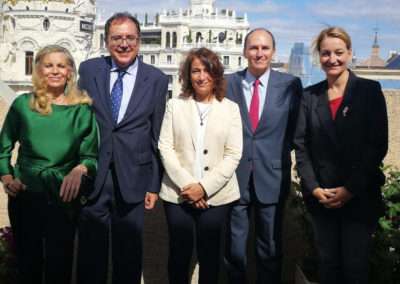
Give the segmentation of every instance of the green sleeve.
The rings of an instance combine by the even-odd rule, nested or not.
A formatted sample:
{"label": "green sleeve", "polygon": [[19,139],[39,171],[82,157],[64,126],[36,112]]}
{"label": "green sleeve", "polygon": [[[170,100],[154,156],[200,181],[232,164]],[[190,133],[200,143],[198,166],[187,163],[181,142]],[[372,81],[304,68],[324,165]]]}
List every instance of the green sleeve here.
{"label": "green sleeve", "polygon": [[84,136],[80,145],[79,155],[80,157],[80,163],[86,166],[88,170],[88,176],[95,176],[97,169],[97,164],[98,146],[99,140],[98,135],[98,131],[95,116],[88,106],[86,114],[87,118],[87,127]]}
{"label": "green sleeve", "polygon": [[15,142],[18,140],[18,131],[20,128],[19,117],[19,113],[16,107],[15,103],[13,103],[10,108],[6,116],[0,135],[0,176],[9,174],[14,175],[13,167],[11,165],[11,157]]}

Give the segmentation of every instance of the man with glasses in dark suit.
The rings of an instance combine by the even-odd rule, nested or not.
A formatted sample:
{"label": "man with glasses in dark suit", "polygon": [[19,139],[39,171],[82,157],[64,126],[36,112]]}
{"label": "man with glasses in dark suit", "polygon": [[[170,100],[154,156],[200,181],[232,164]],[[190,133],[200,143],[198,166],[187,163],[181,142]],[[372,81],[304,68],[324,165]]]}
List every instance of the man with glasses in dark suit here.
{"label": "man with glasses in dark suit", "polygon": [[112,284],[140,283],[142,268],[142,239],[144,208],[152,210],[158,197],[161,178],[161,170],[157,150],[157,143],[167,95],[168,79],[161,71],[140,61],[138,57],[140,42],[140,24],[130,13],[117,13],[107,20],[105,27],[105,40],[110,56],[90,59],[82,63],[79,70],[80,77],[79,84],[93,99],[93,106],[100,132],[100,142],[98,170],[93,192],[89,196],[88,201],[82,212],[79,236],[78,282],[82,284],[106,283],[108,267],[109,237],[111,235],[112,267]]}

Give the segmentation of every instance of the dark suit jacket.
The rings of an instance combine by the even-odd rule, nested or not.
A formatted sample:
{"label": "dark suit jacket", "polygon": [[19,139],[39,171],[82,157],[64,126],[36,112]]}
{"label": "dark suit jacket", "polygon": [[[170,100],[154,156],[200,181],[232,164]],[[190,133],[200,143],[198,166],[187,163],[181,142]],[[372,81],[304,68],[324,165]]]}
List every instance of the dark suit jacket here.
{"label": "dark suit jacket", "polygon": [[240,188],[241,198],[240,202],[245,203],[250,202],[250,194],[248,188],[251,173],[253,172],[253,176],[255,191],[258,201],[264,204],[270,204],[277,203],[280,199],[286,195],[290,187],[290,181],[291,161],[290,152],[292,148],[292,142],[299,104],[302,92],[302,87],[300,79],[291,75],[271,70],[265,102],[258,126],[254,133],[253,133],[243,91],[242,82],[245,77],[246,69],[227,76],[227,97],[234,101],[239,105],[243,122],[243,154],[239,165],[236,171]]}
{"label": "dark suit jacket", "polygon": [[124,117],[118,124],[114,123],[111,113],[110,86],[110,79],[111,57],[101,57],[82,62],[79,69],[79,87],[86,90],[93,100],[93,105],[100,132],[100,144],[98,168],[94,191],[90,198],[97,197],[103,185],[111,162],[114,165],[122,198],[128,203],[134,203],[142,201],[146,192],[159,192],[161,180],[161,168],[157,151],[157,144],[166,101],[168,82],[167,76],[157,69],[140,61],[138,67],[137,76],[132,96],[130,100]]}
{"label": "dark suit jacket", "polygon": [[326,209],[312,196],[312,192],[316,187],[329,188],[340,186],[345,186],[355,197],[342,208],[353,212],[351,214],[366,215],[366,213],[379,214],[381,209],[381,198],[380,187],[384,182],[384,176],[379,168],[388,150],[388,124],[385,100],[378,82],[357,77],[351,72],[345,91],[342,103],[338,110],[335,121],[331,116],[327,92],[327,82],[323,81],[306,89],[302,100],[295,137],[296,158],[298,172],[301,178],[301,184],[304,196],[309,209],[313,212],[332,210]]}

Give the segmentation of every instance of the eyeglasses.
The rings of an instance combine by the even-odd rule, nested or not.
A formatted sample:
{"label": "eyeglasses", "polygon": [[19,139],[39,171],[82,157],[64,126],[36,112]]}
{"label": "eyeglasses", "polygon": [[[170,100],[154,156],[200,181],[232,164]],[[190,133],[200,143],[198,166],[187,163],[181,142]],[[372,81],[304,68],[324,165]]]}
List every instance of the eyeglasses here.
{"label": "eyeglasses", "polygon": [[123,37],[125,36],[117,35],[113,35],[115,36],[110,36],[110,40],[113,44],[120,45],[125,41],[127,45],[135,45],[138,43],[139,39],[139,37],[134,35],[130,35]]}

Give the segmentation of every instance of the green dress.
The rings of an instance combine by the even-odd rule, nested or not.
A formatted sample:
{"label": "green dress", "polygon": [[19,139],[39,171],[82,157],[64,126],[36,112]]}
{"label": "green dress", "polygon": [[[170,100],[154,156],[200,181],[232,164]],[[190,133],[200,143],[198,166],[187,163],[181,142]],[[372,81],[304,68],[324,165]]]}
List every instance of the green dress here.
{"label": "green dress", "polygon": [[[52,105],[52,113],[48,115],[43,115],[31,109],[30,104],[32,94],[24,94],[15,99],[9,110],[0,134],[0,176],[10,174],[22,181],[28,191],[42,192],[48,195],[51,200],[64,205],[59,196],[59,191],[63,179],[78,163],[87,166],[89,176],[95,176],[97,166],[98,138],[96,120],[88,104],[68,105]],[[20,143],[16,165],[12,167],[10,162],[12,150],[16,141]]]}

